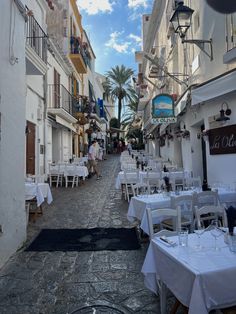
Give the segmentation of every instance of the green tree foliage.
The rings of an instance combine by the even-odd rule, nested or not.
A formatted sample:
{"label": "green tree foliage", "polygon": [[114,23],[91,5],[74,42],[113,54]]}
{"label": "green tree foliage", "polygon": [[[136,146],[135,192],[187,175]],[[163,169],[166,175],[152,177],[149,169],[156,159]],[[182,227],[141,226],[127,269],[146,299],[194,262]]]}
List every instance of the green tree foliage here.
{"label": "green tree foliage", "polygon": [[114,117],[112,119],[111,117],[110,123],[110,127],[117,128],[119,127],[118,119]]}
{"label": "green tree foliage", "polygon": [[122,108],[124,104],[124,101],[132,101],[136,94],[130,83],[131,76],[135,73],[133,71],[131,68],[127,68],[123,65],[120,66],[116,66],[109,71],[108,71],[106,76],[106,80],[103,84],[104,89],[105,97],[109,98],[110,96],[113,101],[117,100],[118,102],[118,128],[120,128],[121,122],[121,116]]}

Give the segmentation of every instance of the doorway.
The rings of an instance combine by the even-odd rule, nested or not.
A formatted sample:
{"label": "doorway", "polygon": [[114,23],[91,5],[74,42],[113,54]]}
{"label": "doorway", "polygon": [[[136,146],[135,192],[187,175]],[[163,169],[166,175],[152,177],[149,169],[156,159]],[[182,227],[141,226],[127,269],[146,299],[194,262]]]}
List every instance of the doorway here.
{"label": "doorway", "polygon": [[28,174],[35,175],[35,128],[36,130],[35,124],[31,123],[32,122],[27,121],[26,132],[26,173]]}

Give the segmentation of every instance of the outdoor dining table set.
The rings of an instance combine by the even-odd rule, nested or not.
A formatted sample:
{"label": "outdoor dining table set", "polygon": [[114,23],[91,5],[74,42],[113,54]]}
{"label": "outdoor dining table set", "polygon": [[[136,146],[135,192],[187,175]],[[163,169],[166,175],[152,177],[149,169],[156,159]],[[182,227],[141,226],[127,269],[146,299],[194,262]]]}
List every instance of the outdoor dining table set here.
{"label": "outdoor dining table set", "polygon": [[52,204],[53,198],[51,192],[50,187],[48,183],[40,182],[39,183],[31,181],[28,178],[25,184],[25,193],[26,209],[26,213],[27,221],[29,216],[30,210],[30,205],[35,202],[36,203],[36,207],[34,210],[34,221],[36,218],[37,214],[41,213],[42,215],[42,205],[46,199],[48,204]]}
{"label": "outdoor dining table set", "polygon": [[[203,191],[200,189],[192,189],[194,190],[182,191],[178,191],[178,195],[176,195],[176,192],[171,192],[167,193],[165,192],[156,194],[146,195],[139,195],[131,198],[128,209],[127,218],[130,222],[134,222],[137,219],[140,223],[140,227],[144,232],[148,234],[148,223],[146,213],[147,208],[153,209],[170,208],[171,204],[171,197],[181,196],[188,195],[193,195],[193,193],[199,193]],[[236,204],[236,191],[233,190],[219,189],[218,192],[219,204]],[[161,222],[161,218],[158,219],[154,222],[157,224]]]}
{"label": "outdoor dining table set", "polygon": [[[182,177],[186,179],[190,177],[191,173],[188,171],[170,171],[172,172],[157,171],[154,169],[150,169],[152,170],[147,169],[147,171],[139,171],[139,183],[143,183],[145,178],[148,176],[152,179],[163,179],[164,177],[168,177],[177,178]],[[129,183],[134,183],[135,178],[136,180],[137,173],[131,169],[128,173],[126,177],[127,177],[128,182],[125,181],[125,178],[124,171],[120,171],[117,176],[115,185],[116,189],[120,189],[122,185],[122,184]]]}
{"label": "outdoor dining table set", "polygon": [[[206,230],[201,236],[202,247],[198,248],[198,237],[193,233],[188,235],[188,244],[185,246],[180,246],[178,236],[174,236],[168,237],[168,242],[163,241],[163,239],[155,235],[151,241],[141,270],[144,276],[144,282],[147,288],[153,292],[160,295],[160,300],[161,314],[166,314],[166,292],[167,288],[172,292],[181,303],[187,307],[189,314],[207,314],[213,309],[226,308],[236,305],[236,282],[235,278],[236,272],[236,252],[232,252],[231,248],[228,244],[225,236],[226,232],[220,231],[217,240],[217,250],[214,246],[214,239],[213,234]],[[236,251],[236,241],[235,243],[234,251]]]}
{"label": "outdoor dining table set", "polygon": [[[184,246],[180,241],[178,231],[172,236],[164,237],[158,236],[158,233],[151,238],[148,250],[143,264],[142,271],[146,287],[160,296],[161,314],[166,314],[166,294],[167,288],[175,295],[178,301],[188,308],[188,314],[207,314],[210,310],[215,309],[224,308],[236,305],[236,282],[235,278],[236,274],[236,228],[234,228],[234,234],[230,243],[231,238],[228,234],[228,228],[219,228],[217,238],[209,227],[203,228],[201,233],[191,233],[187,232],[187,238]],[[137,219],[140,223],[140,228],[146,233],[150,235],[150,223],[148,215],[148,211],[163,209],[171,207],[171,197],[184,196],[203,193],[207,194],[208,192],[203,192],[199,189],[191,190],[178,192],[178,195],[174,192],[154,194],[150,195],[139,195],[131,198],[127,215],[128,221],[133,222]],[[236,205],[236,190],[220,188],[216,191],[220,204],[229,203]],[[158,224],[162,223],[166,216],[159,216],[157,220],[153,219],[153,224]]]}
{"label": "outdoor dining table set", "polygon": [[89,173],[88,174],[88,169],[85,165],[81,165],[81,162],[75,162],[71,163],[59,163],[55,164],[55,163],[49,165],[49,182],[51,187],[53,182],[57,183],[56,184],[56,187],[61,186],[62,186],[63,182],[63,179],[65,179],[65,186],[68,187],[68,183],[71,183],[72,189],[74,186],[78,186],[79,178],[82,178],[83,182],[85,180]]}

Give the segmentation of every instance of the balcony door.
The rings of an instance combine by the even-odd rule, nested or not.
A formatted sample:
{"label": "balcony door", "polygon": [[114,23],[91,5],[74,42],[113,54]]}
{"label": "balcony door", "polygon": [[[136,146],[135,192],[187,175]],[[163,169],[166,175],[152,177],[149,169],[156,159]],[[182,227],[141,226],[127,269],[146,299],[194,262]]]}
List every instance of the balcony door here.
{"label": "balcony door", "polygon": [[60,75],[56,70],[55,68],[54,71],[54,108],[60,108],[60,95],[61,97],[60,92]]}
{"label": "balcony door", "polygon": [[234,13],[235,14],[230,14],[226,15],[226,37],[227,51],[228,51],[236,47],[236,14]]}
{"label": "balcony door", "polygon": [[32,122],[27,121],[26,136],[26,173],[29,174],[35,175],[35,124],[31,123]]}

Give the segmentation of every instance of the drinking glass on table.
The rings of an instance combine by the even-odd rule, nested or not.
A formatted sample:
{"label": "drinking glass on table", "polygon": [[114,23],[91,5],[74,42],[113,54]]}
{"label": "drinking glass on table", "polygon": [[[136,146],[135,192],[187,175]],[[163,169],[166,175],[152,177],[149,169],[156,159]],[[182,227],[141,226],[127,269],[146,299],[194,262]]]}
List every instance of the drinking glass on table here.
{"label": "drinking glass on table", "polygon": [[203,221],[198,221],[196,224],[196,230],[195,228],[194,232],[197,236],[198,238],[198,242],[196,246],[197,249],[201,249],[202,247],[201,242],[201,238],[200,240],[201,235],[205,232],[205,227]]}
{"label": "drinking glass on table", "polygon": [[211,226],[211,231],[210,229],[211,234],[215,239],[215,243],[214,250],[217,251],[221,249],[217,246],[217,238],[221,236],[223,233],[221,229],[219,228],[221,228],[221,224],[219,220],[217,219],[213,220],[212,219]]}

